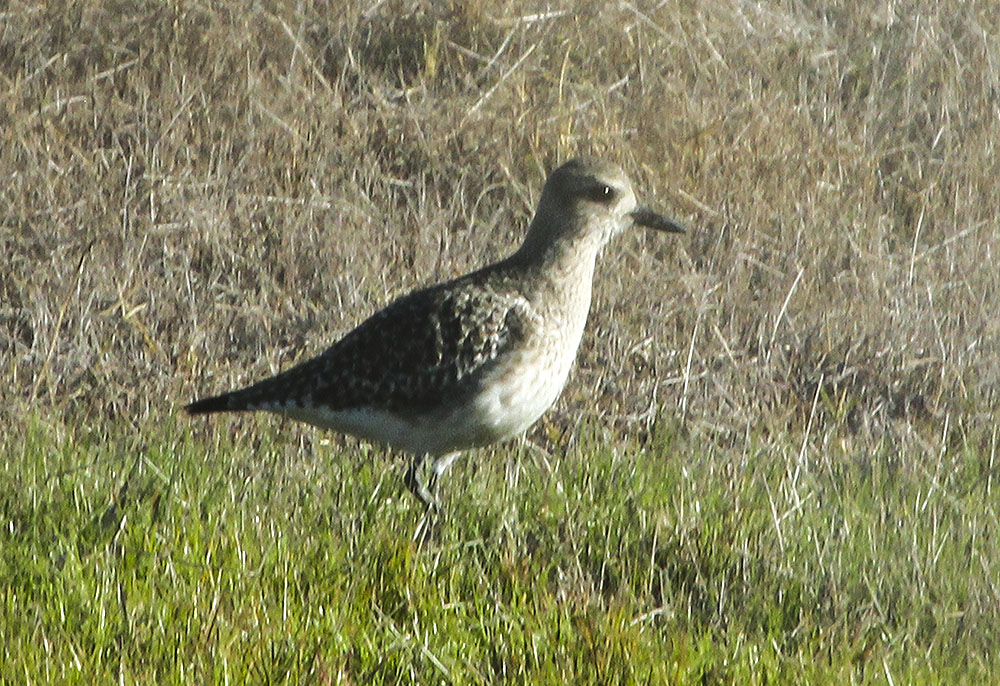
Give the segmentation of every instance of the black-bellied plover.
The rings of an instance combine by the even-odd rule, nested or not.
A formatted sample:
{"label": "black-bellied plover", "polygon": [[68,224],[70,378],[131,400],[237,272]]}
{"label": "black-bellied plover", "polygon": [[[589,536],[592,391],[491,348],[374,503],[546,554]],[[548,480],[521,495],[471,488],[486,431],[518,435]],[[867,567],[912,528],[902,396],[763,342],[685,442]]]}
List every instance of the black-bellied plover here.
{"label": "black-bellied plover", "polygon": [[[461,451],[497,442],[522,433],[554,403],[563,388],[579,347],[590,304],[595,261],[604,244],[634,224],[666,232],[683,232],[678,224],[638,204],[628,176],[618,166],[593,158],[577,158],[563,164],[547,178],[537,210],[521,247],[506,259],[450,281],[409,293],[376,313],[320,355],[279,374],[245,388],[191,403],[185,408],[191,415],[227,411],[263,410],[402,449],[414,456],[405,478],[408,487],[427,508],[436,505],[436,481]],[[433,459],[427,484],[420,474],[427,457]]]}

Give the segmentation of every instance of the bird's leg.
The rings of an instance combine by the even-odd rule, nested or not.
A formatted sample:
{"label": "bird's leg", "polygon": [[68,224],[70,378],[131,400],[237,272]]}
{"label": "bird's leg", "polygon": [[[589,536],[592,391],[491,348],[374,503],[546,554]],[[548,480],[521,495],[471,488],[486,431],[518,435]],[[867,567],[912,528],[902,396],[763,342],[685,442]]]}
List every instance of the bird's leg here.
{"label": "bird's leg", "polygon": [[413,540],[424,544],[439,537],[438,516],[440,509],[440,504],[437,498],[437,482],[448,468],[460,454],[458,451],[434,457],[431,466],[431,470],[427,485],[423,484],[420,479],[420,468],[428,455],[422,455],[414,459],[407,473],[407,484],[411,491],[424,503],[426,510],[414,534]]}
{"label": "bird's leg", "polygon": [[410,464],[406,474],[405,481],[406,485],[412,494],[424,505],[427,510],[431,510],[437,508],[437,502],[435,497],[423,482],[421,478],[421,469],[427,456],[426,454],[421,454],[414,457]]}
{"label": "bird's leg", "polygon": [[458,457],[461,453],[456,451],[436,457],[433,462],[431,468],[431,472],[429,484],[430,489],[435,495],[436,501],[437,484],[439,480],[445,472]]}

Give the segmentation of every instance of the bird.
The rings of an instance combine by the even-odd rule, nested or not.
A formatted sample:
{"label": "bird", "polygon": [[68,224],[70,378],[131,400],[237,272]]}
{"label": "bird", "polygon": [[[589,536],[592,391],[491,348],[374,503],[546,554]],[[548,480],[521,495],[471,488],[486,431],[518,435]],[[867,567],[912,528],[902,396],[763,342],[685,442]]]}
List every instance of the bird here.
{"label": "bird", "polygon": [[[668,233],[685,233],[682,225],[638,202],[630,179],[619,166],[595,157],[576,157],[549,173],[522,245],[507,257],[471,273],[405,294],[371,316],[317,356],[249,386],[192,402],[184,407],[191,416],[223,412],[264,411],[402,450],[411,456],[404,483],[428,511],[439,509],[437,482],[460,453],[515,437],[527,430],[555,402],[564,387],[577,354],[590,308],[596,261],[605,244],[634,225]],[[423,476],[429,459],[430,475]]]}

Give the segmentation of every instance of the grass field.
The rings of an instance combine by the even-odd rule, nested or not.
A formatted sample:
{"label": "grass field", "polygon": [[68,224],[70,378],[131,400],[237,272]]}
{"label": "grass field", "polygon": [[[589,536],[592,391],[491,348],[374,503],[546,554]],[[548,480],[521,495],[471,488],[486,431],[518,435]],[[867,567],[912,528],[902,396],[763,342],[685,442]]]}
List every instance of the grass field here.
{"label": "grass field", "polygon": [[[1000,376],[1000,154],[1000,19],[992,2],[664,2],[656,3],[176,2],[6,3],[0,10],[0,517],[0,681],[7,683],[664,683],[955,684],[996,682],[1000,667],[1000,497],[996,493]],[[177,409],[195,396],[262,377],[318,351],[393,296],[495,259],[520,241],[547,171],[575,154],[598,154],[626,167],[644,198],[691,228],[679,241],[635,233],[608,247],[578,367],[562,399],[524,439],[465,456],[444,482],[445,511],[424,543],[412,542],[422,511],[402,485],[404,460],[380,448],[262,416],[191,421]]]}

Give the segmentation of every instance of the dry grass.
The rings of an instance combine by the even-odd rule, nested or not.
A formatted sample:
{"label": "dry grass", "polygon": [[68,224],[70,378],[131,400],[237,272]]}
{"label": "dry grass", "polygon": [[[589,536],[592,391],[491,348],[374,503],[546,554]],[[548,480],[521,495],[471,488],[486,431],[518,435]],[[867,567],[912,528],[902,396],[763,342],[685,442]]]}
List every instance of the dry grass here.
{"label": "dry grass", "polygon": [[14,4],[6,13],[0,48],[4,87],[3,203],[2,348],[12,382],[3,386],[6,413],[72,411],[96,418],[159,416],[195,392],[257,377],[321,348],[395,293],[466,270],[508,251],[520,238],[546,171],[571,154],[597,152],[631,169],[647,195],[689,223],[693,233],[679,243],[652,236],[629,237],[612,248],[601,272],[593,320],[572,398],[599,398],[600,412],[628,417],[646,410],[651,393],[670,414],[680,407],[690,429],[737,438],[751,425],[802,426],[818,391],[839,411],[822,417],[854,433],[869,427],[909,430],[918,421],[970,420],[995,406],[998,382],[997,253],[997,27],[987,2],[956,12],[929,4],[887,4],[876,12],[849,3],[819,11],[797,3],[712,6],[551,6],[541,14],[517,4],[432,7],[393,1],[370,8],[277,3],[254,11],[227,5],[74,2],[60,9]]}
{"label": "dry grass", "polygon": [[[323,2],[10,2],[0,20],[0,356],[0,422],[18,428],[35,421],[151,430],[193,396],[261,377],[321,349],[398,292],[465,271],[506,253],[520,240],[547,171],[571,155],[594,152],[629,169],[645,197],[691,227],[680,241],[636,233],[610,247],[598,276],[595,305],[576,376],[559,406],[533,438],[542,443],[573,437],[581,417],[593,417],[603,443],[628,436],[652,442],[663,424],[679,427],[684,445],[709,449],[709,479],[755,457],[751,442],[790,456],[787,490],[772,499],[776,519],[800,506],[800,474],[884,459],[916,474],[938,474],[952,449],[974,456],[992,516],[1000,375],[1000,234],[997,223],[1000,200],[1000,22],[993,2],[831,2],[821,9],[804,2],[523,3]],[[211,436],[219,425],[191,424],[184,431]]]}

